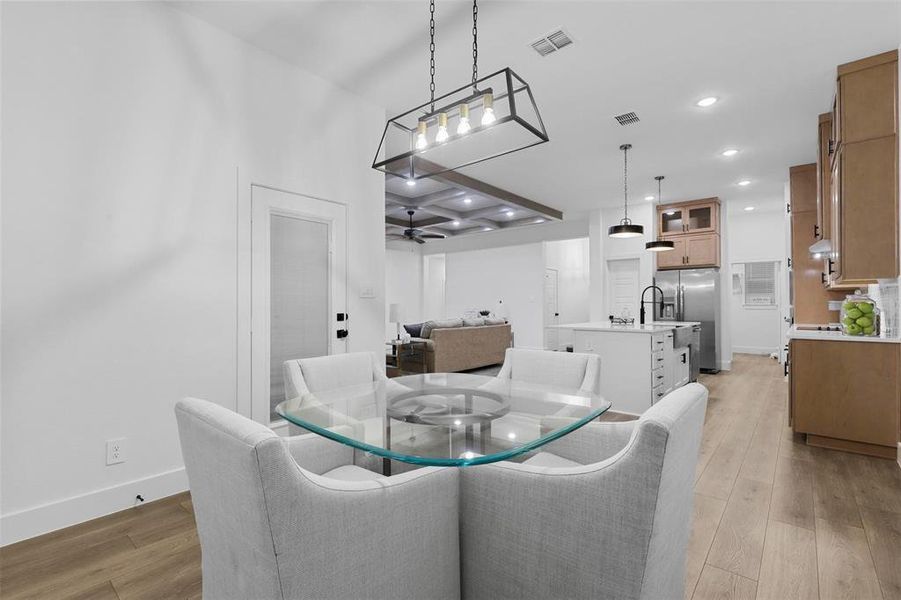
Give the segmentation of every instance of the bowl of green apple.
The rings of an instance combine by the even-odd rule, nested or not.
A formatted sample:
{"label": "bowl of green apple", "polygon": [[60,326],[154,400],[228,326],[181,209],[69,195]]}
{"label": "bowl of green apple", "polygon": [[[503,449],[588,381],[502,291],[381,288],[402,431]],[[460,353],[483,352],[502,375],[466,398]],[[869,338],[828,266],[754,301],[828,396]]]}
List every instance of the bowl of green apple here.
{"label": "bowl of green apple", "polygon": [[879,312],[874,301],[870,298],[865,296],[852,295],[847,296],[841,307],[840,320],[842,331],[845,335],[856,336],[879,336]]}

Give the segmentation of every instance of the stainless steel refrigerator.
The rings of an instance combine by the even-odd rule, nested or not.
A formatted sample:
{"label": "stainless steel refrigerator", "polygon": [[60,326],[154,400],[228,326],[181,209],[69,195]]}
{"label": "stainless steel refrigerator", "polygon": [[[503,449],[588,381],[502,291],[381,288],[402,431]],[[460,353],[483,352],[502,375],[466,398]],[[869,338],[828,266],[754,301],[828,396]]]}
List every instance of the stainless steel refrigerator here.
{"label": "stainless steel refrigerator", "polygon": [[659,302],[654,302],[655,320],[662,321],[696,321],[701,323],[699,358],[700,371],[716,373],[719,369],[720,346],[719,333],[721,318],[720,273],[718,268],[656,271],[654,282],[663,292],[663,304],[662,311]]}

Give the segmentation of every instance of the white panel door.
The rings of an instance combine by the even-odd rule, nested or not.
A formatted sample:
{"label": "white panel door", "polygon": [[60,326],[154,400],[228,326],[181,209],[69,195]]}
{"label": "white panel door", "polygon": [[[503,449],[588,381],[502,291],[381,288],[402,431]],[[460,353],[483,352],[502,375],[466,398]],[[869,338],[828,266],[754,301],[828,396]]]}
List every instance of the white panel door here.
{"label": "white panel door", "polygon": [[336,203],[260,186],[253,186],[252,194],[251,359],[251,413],[254,420],[270,424],[280,421],[274,410],[276,405],[285,399],[282,365],[286,360],[346,352],[345,338],[337,338],[337,330],[347,329],[348,320],[338,321],[338,314],[346,311],[346,206]]}
{"label": "white panel door", "polygon": [[559,350],[559,330],[553,327],[559,324],[558,289],[558,271],[555,269],[546,269],[544,276],[544,299],[543,306],[545,330],[545,350]]}
{"label": "white panel door", "polygon": [[635,318],[637,323],[639,308],[639,258],[634,258],[626,259],[608,260],[608,312],[616,317]]}

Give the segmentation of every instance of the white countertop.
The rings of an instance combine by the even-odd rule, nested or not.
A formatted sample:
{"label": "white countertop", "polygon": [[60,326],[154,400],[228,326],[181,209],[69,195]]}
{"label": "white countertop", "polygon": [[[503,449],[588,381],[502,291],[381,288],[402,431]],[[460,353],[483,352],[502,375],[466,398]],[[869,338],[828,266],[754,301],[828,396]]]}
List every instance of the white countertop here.
{"label": "white countertop", "polygon": [[556,325],[555,328],[585,331],[599,331],[650,334],[674,330],[679,327],[687,327],[696,325],[700,325],[700,322],[677,322],[673,321],[657,322],[650,322],[643,325],[636,324],[630,325],[620,325],[612,324],[608,321],[602,321],[600,322],[588,322]]}
{"label": "white countertop", "polygon": [[789,339],[819,340],[826,341],[860,342],[881,343],[901,343],[901,339],[897,338],[859,336],[853,336],[845,335],[840,331],[830,331],[800,330],[799,327],[817,327],[817,324],[810,325],[806,324],[794,324],[788,331],[787,335]]}

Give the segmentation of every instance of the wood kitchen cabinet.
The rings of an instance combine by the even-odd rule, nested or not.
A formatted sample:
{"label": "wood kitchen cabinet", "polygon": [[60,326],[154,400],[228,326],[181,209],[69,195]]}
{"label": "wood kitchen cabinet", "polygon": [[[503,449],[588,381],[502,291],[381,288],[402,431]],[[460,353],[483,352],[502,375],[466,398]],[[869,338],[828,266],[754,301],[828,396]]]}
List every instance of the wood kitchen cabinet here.
{"label": "wood kitchen cabinet", "polygon": [[708,198],[694,201],[657,206],[657,224],[659,237],[674,242],[675,248],[671,251],[656,253],[657,269],[678,269],[720,266],[720,204],[718,198]]}
{"label": "wood kitchen cabinet", "polygon": [[816,204],[817,216],[815,236],[817,240],[831,240],[832,211],[831,176],[831,157],[830,146],[832,131],[832,113],[819,114],[817,163],[816,164],[817,178]]}
{"label": "wood kitchen cabinet", "polygon": [[839,315],[828,310],[828,300],[841,300],[845,294],[841,292],[829,291],[824,288],[823,260],[812,258],[808,248],[817,241],[818,226],[817,191],[818,187],[817,182],[818,173],[816,163],[791,167],[789,171],[790,185],[791,252],[792,262],[791,267],[793,318],[795,323],[810,324],[823,324],[837,321]]}
{"label": "wood kitchen cabinet", "polygon": [[720,236],[714,233],[708,234],[685,235],[677,238],[668,238],[675,243],[674,250],[656,253],[657,263],[657,268],[661,270],[710,267],[720,267]]}
{"label": "wood kitchen cabinet", "polygon": [[790,417],[793,431],[807,435],[807,444],[890,458],[895,458],[898,438],[899,402],[899,365],[901,361],[901,345],[895,343],[793,339],[790,343]]}
{"label": "wood kitchen cabinet", "polygon": [[[827,204],[825,195],[821,197],[823,219],[829,218],[829,237],[833,250],[825,263],[826,283],[830,289],[849,290],[873,283],[880,278],[896,278],[899,273],[898,157],[897,136],[898,104],[897,50],[839,66],[830,137],[826,149],[830,151],[828,189],[832,202]],[[822,148],[818,162],[824,163]]]}
{"label": "wood kitchen cabinet", "polygon": [[718,198],[709,198],[688,202],[658,206],[657,211],[658,232],[660,237],[669,239],[675,236],[704,233],[719,233],[719,210],[720,206]]}

